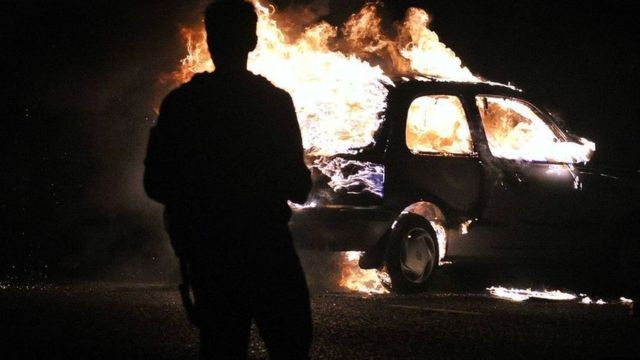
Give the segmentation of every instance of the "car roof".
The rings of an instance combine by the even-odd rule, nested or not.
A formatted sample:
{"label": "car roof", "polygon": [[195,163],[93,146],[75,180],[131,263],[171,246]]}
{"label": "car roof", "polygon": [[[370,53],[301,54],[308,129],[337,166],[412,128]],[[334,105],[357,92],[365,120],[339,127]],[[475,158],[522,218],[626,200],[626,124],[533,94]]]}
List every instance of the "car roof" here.
{"label": "car roof", "polygon": [[523,91],[512,85],[488,81],[478,81],[474,82],[468,81],[454,81],[431,77],[418,77],[414,78],[402,78],[394,79],[394,84],[390,89],[390,96],[396,93],[408,94],[415,93],[432,93],[459,94],[463,93],[484,94],[491,94],[520,97],[523,95]]}

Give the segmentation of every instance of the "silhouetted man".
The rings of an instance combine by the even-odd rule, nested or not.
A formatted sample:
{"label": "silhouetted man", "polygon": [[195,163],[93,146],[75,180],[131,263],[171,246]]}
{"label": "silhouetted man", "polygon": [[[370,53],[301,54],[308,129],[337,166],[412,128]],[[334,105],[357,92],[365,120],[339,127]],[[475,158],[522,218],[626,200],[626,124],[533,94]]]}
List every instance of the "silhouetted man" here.
{"label": "silhouetted man", "polygon": [[237,0],[213,2],[206,10],[205,19],[209,48],[216,67],[215,72],[196,74],[192,80],[170,93],[163,102],[156,127],[152,129],[145,166],[145,189],[150,197],[164,204],[168,231],[175,250],[191,283],[195,300],[194,319],[201,331],[201,354],[203,358],[230,359],[246,359],[251,323],[254,319],[272,359],[303,359],[308,357],[311,338],[311,324],[308,289],[287,225],[290,215],[287,199],[304,203],[310,187],[309,172],[304,163],[300,132],[291,98],[286,92],[275,87],[266,80],[247,71],[247,55],[256,47],[256,12],[251,4]]}

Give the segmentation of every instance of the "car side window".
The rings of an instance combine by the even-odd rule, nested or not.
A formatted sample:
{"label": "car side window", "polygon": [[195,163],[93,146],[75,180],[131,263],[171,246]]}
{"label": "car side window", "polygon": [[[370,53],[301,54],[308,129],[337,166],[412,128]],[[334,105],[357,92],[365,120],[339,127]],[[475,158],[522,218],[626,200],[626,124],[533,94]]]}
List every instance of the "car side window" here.
{"label": "car side window", "polygon": [[431,95],[419,97],[413,100],[408,111],[406,127],[406,145],[412,153],[437,153],[447,155],[461,155],[473,153],[471,137],[463,105],[458,97],[447,95]]}
{"label": "car side window", "polygon": [[519,100],[494,96],[476,96],[476,104],[479,110],[490,150],[494,156],[509,159],[519,159],[537,161],[549,160],[552,156],[557,144],[561,142],[553,131],[530,105]]}

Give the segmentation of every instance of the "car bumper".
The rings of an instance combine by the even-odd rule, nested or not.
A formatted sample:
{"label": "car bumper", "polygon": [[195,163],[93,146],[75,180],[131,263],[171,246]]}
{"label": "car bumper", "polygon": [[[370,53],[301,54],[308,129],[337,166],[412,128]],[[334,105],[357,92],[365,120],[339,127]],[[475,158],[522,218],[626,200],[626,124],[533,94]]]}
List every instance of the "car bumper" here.
{"label": "car bumper", "polygon": [[395,217],[392,212],[380,207],[363,208],[359,207],[316,207],[310,208],[293,209],[289,226],[295,242],[298,247],[304,249],[310,249],[336,251],[363,251],[383,237],[393,222]]}

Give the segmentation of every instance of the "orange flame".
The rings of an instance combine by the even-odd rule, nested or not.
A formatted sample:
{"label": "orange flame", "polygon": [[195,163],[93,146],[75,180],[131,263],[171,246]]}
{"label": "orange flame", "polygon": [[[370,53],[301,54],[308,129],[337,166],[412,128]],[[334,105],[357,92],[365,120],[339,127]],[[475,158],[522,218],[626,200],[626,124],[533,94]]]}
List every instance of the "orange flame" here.
{"label": "orange flame", "polygon": [[583,138],[577,142],[565,141],[546,123],[529,106],[522,102],[508,99],[485,97],[478,97],[476,101],[481,115],[490,150],[496,156],[509,159],[519,159],[539,161],[550,161],[571,163],[578,162],[587,162],[595,150],[595,143]]}
{"label": "orange flame", "polygon": [[493,296],[509,300],[519,302],[534,298],[559,301],[569,301],[574,300],[578,297],[576,295],[558,290],[539,290],[511,288],[507,288],[499,286],[492,286],[486,290]]}
{"label": "orange flame", "polygon": [[[397,39],[392,40],[381,31],[381,19],[377,13],[377,4],[367,4],[344,24],[341,31],[344,38],[341,44],[338,38],[338,28],[325,22],[320,22],[307,27],[297,38],[291,39],[274,19],[275,7],[253,0],[258,17],[258,43],[256,49],[250,54],[248,68],[253,72],[264,76],[277,86],[289,92],[293,98],[299,120],[305,148],[311,155],[328,155],[353,152],[354,148],[365,147],[374,141],[373,135],[382,121],[382,114],[386,107],[387,86],[394,86],[388,74],[433,76],[466,81],[479,81],[462,64],[453,51],[440,42],[436,34],[427,28],[429,17],[423,9],[409,8],[405,21],[399,26]],[[185,39],[188,54],[181,62],[180,68],[172,75],[178,83],[187,81],[193,74],[203,71],[213,71],[215,67],[208,53],[204,29],[200,26],[196,28],[184,28],[182,32]],[[371,62],[377,62],[381,65],[374,66]],[[334,50],[341,47],[342,51]]]}
{"label": "orange flame", "polygon": [[183,83],[189,81],[194,74],[206,71],[214,71],[214,65],[211,59],[206,42],[206,33],[203,28],[195,30],[184,28],[181,31],[183,37],[186,43],[187,55],[180,61],[181,65],[179,69],[175,71],[172,75],[175,81],[179,83]]}
{"label": "orange flame", "polygon": [[462,62],[453,51],[440,41],[438,35],[433,31],[428,28],[430,18],[425,10],[416,8],[410,8],[407,12],[406,18],[400,30],[398,41],[401,55],[409,60],[411,67],[417,74],[430,75],[450,80],[461,81],[480,81],[480,79],[472,75],[468,68],[462,66]]}
{"label": "orange flame", "polygon": [[387,274],[382,271],[373,269],[371,270],[364,270],[359,267],[358,262],[362,252],[354,251],[353,251],[343,253],[342,257],[340,286],[353,291],[370,294],[385,294],[390,292],[384,285],[384,281],[388,283]]}

